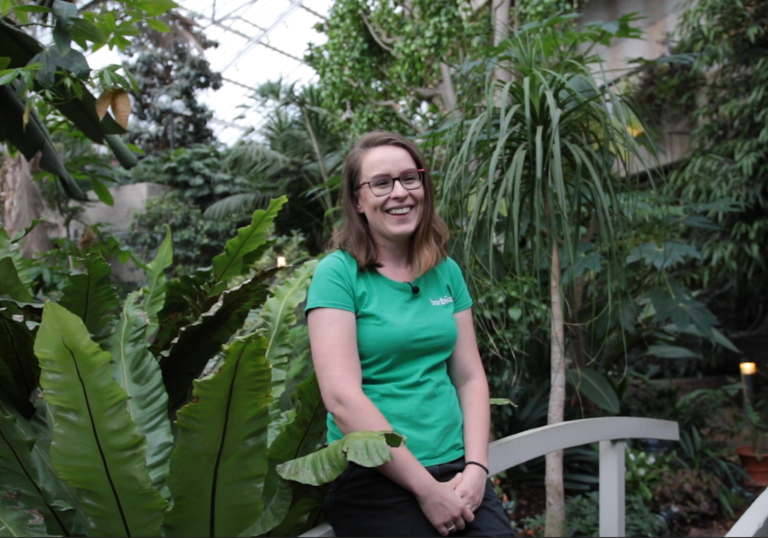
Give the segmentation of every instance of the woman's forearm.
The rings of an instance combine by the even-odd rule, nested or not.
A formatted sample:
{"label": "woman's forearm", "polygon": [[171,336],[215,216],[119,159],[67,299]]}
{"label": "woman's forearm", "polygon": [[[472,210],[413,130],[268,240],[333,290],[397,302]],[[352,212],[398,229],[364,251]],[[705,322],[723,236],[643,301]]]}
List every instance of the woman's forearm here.
{"label": "woman's forearm", "polygon": [[478,376],[457,387],[457,391],[464,419],[463,428],[466,461],[474,461],[488,467],[488,453],[490,422],[489,392],[485,376]]}

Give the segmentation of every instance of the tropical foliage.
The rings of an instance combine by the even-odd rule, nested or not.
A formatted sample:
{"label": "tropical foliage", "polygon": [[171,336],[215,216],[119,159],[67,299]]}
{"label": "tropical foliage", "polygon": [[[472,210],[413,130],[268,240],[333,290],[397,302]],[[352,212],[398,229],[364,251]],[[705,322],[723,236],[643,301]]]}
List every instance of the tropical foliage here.
{"label": "tropical foliage", "polygon": [[346,138],[336,130],[332,116],[323,110],[321,96],[316,87],[308,86],[299,90],[292,85],[284,85],[279,82],[262,85],[253,97],[265,111],[267,119],[261,130],[264,142],[244,141],[234,146],[228,155],[227,168],[231,174],[239,178],[240,192],[224,198],[213,204],[205,211],[206,218],[219,219],[231,214],[261,206],[273,195],[288,195],[290,201],[276,223],[278,234],[287,235],[297,229],[307,240],[307,246],[313,254],[321,253],[330,237],[338,217],[335,193],[340,185],[341,166],[347,143]]}
{"label": "tropical foliage", "polygon": [[[197,535],[220,536],[298,533],[317,524],[321,495],[310,490],[295,496],[288,480],[319,485],[337,477],[350,461],[373,467],[392,459],[387,445],[397,446],[403,438],[391,432],[357,434],[312,455],[325,439],[325,413],[314,375],[300,383],[289,378],[295,371],[289,339],[297,305],[302,302],[315,263],[301,267],[269,297],[268,285],[277,268],[252,273],[251,264],[268,248],[267,233],[285,199],[281,198],[253,214],[250,225],[242,227],[208,269],[191,276],[167,281],[164,273],[174,260],[170,229],[154,260],[146,265],[147,286],[128,295],[122,305],[109,281],[110,268],[97,253],[79,260],[81,270],[72,275],[58,302],[37,303],[31,292],[27,274],[13,243],[4,239],[0,262],[4,273],[0,315],[0,477],[0,519],[10,535],[165,536]],[[230,340],[252,310],[258,310],[264,321],[261,330]],[[291,406],[284,410],[280,400],[284,387],[298,385]],[[29,510],[42,514],[43,525]]]}
{"label": "tropical foliage", "polygon": [[[58,178],[69,197],[84,200],[83,190],[65,168],[51,141],[46,125],[41,118],[54,110],[73,124],[95,143],[109,145],[117,158],[126,169],[136,164],[136,158],[118,135],[126,132],[130,103],[126,90],[132,87],[133,81],[121,66],[113,65],[92,72],[83,53],[73,47],[73,42],[83,50],[96,50],[104,46],[124,48],[129,44],[127,37],[136,34],[135,25],[142,20],[152,20],[177,4],[169,0],[160,2],[120,2],[128,7],[118,18],[112,10],[79,12],[74,4],[60,0],[53,1],[49,6],[25,5],[15,0],[1,3],[0,34],[0,106],[5,119],[0,126],[0,140],[8,142],[30,160],[41,151],[40,167]],[[53,24],[53,43],[45,47],[22,27],[44,25],[49,16]],[[98,101],[88,88],[89,83],[105,92],[108,98]],[[38,105],[45,111],[38,115]]]}
{"label": "tropical foliage", "polygon": [[[768,81],[768,62],[767,43],[768,5],[758,0],[735,3],[716,0],[687,2],[680,28],[681,39],[676,50],[694,57],[689,73],[684,72],[666,78],[679,81],[694,77],[703,83],[675,97],[701,103],[693,113],[692,153],[689,159],[670,176],[670,187],[680,198],[701,204],[710,204],[707,216],[720,226],[717,230],[692,229],[692,235],[703,254],[696,272],[698,285],[709,288],[707,297],[733,316],[743,328],[764,321],[768,295],[764,246],[768,240],[768,155],[765,122],[768,99],[763,89]],[[724,198],[732,199],[738,209],[719,203]]]}

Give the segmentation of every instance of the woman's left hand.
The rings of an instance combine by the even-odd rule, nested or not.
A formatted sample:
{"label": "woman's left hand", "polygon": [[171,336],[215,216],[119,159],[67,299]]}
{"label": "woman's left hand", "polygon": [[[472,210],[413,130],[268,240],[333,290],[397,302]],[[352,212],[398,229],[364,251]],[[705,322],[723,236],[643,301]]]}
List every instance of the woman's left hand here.
{"label": "woman's left hand", "polygon": [[466,504],[470,511],[474,512],[481,504],[484,497],[486,486],[487,476],[483,469],[475,465],[468,465],[462,472],[462,478],[455,487],[454,491],[462,500]]}

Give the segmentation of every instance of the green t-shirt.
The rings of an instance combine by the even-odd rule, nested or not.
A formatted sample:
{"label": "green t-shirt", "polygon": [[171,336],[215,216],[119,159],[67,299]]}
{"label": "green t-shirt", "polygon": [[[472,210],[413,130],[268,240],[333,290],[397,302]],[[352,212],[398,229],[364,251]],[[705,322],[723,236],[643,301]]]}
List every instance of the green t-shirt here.
{"label": "green t-shirt", "polygon": [[[359,270],[356,260],[346,252],[339,250],[325,257],[318,265],[308,292],[306,311],[321,307],[333,308],[354,312],[357,322],[357,341],[362,373],[362,389],[397,431],[406,436],[408,448],[424,466],[446,463],[464,455],[463,418],[456,390],[448,374],[448,362],[458,337],[454,314],[471,307],[472,302],[459,267],[450,257],[412,283],[420,289],[416,295],[408,284],[391,280],[374,269]],[[330,413],[327,418],[329,443],[343,436]]]}

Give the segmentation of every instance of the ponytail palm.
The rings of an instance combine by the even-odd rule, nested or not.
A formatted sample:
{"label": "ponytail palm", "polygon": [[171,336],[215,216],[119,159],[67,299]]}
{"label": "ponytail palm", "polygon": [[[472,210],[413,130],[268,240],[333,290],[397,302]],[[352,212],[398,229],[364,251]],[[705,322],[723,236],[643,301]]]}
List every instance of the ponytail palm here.
{"label": "ponytail palm", "polygon": [[[457,227],[458,245],[466,259],[484,268],[497,278],[509,270],[518,275],[549,269],[549,299],[551,306],[551,386],[548,423],[562,422],[564,414],[566,364],[563,304],[563,277],[578,277],[577,273],[562,275],[560,269],[575,270],[581,245],[589,244],[615,258],[617,232],[626,211],[630,160],[643,158],[634,136],[637,120],[623,97],[592,74],[600,66],[597,58],[589,55],[590,43],[603,42],[613,36],[626,37],[632,34],[628,19],[620,20],[614,32],[609,25],[592,26],[583,32],[555,30],[555,20],[520,33],[499,45],[497,63],[489,62],[482,100],[464,106],[463,121],[451,127],[449,137],[453,142],[443,183],[441,214]],[[565,532],[562,469],[562,453],[547,455],[547,535],[561,535]],[[502,83],[492,75],[499,64],[511,72],[511,82]],[[520,245],[527,244],[525,260]]]}

